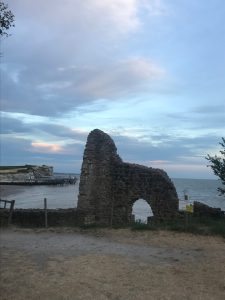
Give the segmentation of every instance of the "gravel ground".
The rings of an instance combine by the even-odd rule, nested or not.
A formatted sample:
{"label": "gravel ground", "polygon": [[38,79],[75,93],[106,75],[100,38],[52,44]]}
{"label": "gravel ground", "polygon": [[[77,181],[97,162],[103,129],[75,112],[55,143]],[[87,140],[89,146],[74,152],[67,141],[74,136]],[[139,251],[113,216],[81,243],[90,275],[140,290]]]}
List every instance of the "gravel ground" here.
{"label": "gravel ground", "polygon": [[13,228],[2,230],[0,235],[1,267],[0,290],[2,291],[0,299],[118,299],[224,299],[225,291],[225,244],[224,239],[216,237],[207,237],[167,232],[133,231],[126,229],[115,230],[109,229],[83,230],[63,228],[42,230],[37,230]]}

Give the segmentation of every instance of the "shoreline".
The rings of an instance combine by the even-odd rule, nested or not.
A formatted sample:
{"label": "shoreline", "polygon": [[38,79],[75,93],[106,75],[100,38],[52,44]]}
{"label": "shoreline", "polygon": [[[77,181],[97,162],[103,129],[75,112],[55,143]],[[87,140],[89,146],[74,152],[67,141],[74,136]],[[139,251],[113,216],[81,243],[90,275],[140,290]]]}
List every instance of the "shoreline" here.
{"label": "shoreline", "polygon": [[23,192],[25,188],[24,186],[12,185],[0,185],[0,198],[8,197],[13,195],[18,194]]}

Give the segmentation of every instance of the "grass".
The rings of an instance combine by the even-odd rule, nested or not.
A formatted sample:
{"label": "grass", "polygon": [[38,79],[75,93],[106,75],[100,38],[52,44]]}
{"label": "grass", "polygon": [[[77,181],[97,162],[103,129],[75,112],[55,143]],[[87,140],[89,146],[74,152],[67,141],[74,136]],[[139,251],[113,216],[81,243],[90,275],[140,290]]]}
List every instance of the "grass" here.
{"label": "grass", "polygon": [[[152,220],[150,224],[143,223],[139,220],[133,223],[129,226],[130,225],[121,226],[123,225],[112,226],[113,229],[129,228],[132,230],[142,231],[145,230],[152,231],[163,230],[181,232],[204,235],[210,235],[221,236],[225,238],[225,217],[219,217],[215,218],[211,217],[203,217],[195,216],[190,213],[186,214],[181,214],[176,218],[169,220],[165,221],[160,221]],[[105,225],[93,224],[83,225],[79,227],[82,229],[88,229],[109,228]]]}
{"label": "grass", "polygon": [[131,230],[167,230],[181,232],[187,232],[195,234],[212,235],[217,235],[221,236],[225,238],[225,218],[223,217],[217,218],[207,217],[202,217],[192,216],[192,214],[187,214],[172,220],[164,221],[159,222],[153,221],[149,224],[141,223],[140,221],[132,223]]}
{"label": "grass", "polygon": [[[205,217],[201,216],[201,217],[194,215],[190,213],[184,214],[186,213],[181,213],[178,217],[170,220],[163,221],[153,220],[149,224],[143,223],[139,220],[135,222],[130,225],[113,225],[112,228],[114,229],[129,228],[132,230],[139,230],[137,231],[145,230],[152,231],[163,230],[180,232],[184,232],[203,235],[215,235],[221,236],[225,238],[225,217]],[[105,228],[110,227],[106,225],[92,224],[88,224],[79,226],[82,230]]]}

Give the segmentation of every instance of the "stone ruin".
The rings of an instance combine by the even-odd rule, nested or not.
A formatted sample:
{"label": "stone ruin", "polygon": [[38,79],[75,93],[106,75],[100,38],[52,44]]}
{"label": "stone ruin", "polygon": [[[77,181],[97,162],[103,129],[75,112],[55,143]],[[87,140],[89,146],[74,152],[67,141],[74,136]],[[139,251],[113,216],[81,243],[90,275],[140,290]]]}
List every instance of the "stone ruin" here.
{"label": "stone ruin", "polygon": [[96,129],[89,133],[84,153],[80,180],[78,202],[77,209],[81,224],[118,225],[130,224],[134,219],[132,213],[133,204],[139,199],[144,199],[150,206],[155,218],[161,220],[173,217],[178,213],[178,198],[176,190],[172,182],[165,171],[140,165],[123,162],[117,152],[115,144],[111,137],[99,129]]}

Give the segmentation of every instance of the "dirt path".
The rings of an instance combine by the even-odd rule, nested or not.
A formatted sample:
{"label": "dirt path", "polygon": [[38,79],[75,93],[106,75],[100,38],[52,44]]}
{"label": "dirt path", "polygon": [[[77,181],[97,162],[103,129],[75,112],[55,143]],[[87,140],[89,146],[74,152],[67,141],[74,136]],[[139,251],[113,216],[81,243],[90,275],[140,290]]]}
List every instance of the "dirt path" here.
{"label": "dirt path", "polygon": [[25,252],[32,255],[39,259],[48,260],[50,256],[60,255],[67,256],[65,257],[93,254],[120,255],[135,261],[140,261],[159,264],[166,263],[170,263],[180,261],[184,262],[191,257],[192,260],[201,259],[203,254],[198,249],[182,249],[170,247],[163,247],[147,245],[138,245],[113,241],[113,237],[97,237],[89,235],[83,235],[79,233],[60,233],[48,232],[37,233],[29,231],[27,232],[5,230],[1,234],[1,244],[7,249],[12,249]]}
{"label": "dirt path", "polygon": [[13,229],[1,231],[0,241],[1,259],[1,284],[0,288],[3,292],[0,299],[119,299],[224,299],[225,290],[225,247],[224,240],[220,238],[196,236],[163,232],[133,232],[129,230],[101,230],[79,231],[68,229],[30,230]]}

